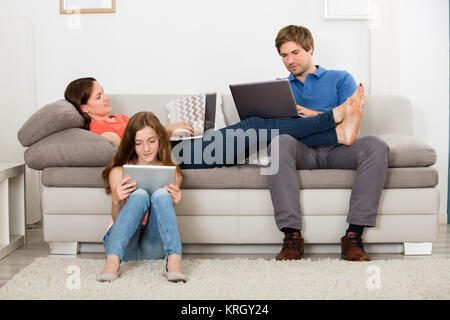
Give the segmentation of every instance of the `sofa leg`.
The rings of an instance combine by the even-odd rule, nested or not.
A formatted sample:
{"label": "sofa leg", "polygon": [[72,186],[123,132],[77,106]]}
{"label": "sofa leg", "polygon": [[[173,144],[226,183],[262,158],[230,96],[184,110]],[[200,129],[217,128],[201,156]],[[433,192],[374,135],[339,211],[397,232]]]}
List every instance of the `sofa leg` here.
{"label": "sofa leg", "polygon": [[418,243],[408,242],[404,242],[403,246],[404,248],[404,255],[431,255],[432,253],[432,242],[424,242]]}
{"label": "sofa leg", "polygon": [[51,256],[52,255],[75,255],[78,253],[79,245],[78,247],[78,242],[49,242],[49,247]]}

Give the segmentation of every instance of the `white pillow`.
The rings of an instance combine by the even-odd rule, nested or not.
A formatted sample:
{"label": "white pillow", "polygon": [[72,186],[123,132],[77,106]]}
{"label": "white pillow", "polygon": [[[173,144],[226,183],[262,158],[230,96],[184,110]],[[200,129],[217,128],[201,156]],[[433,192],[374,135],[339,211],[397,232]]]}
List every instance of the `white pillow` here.
{"label": "white pillow", "polygon": [[194,129],[194,135],[203,134],[205,117],[206,98],[206,94],[198,94],[196,95],[191,95],[170,101],[167,105],[169,123],[171,124],[182,121],[189,123]]}

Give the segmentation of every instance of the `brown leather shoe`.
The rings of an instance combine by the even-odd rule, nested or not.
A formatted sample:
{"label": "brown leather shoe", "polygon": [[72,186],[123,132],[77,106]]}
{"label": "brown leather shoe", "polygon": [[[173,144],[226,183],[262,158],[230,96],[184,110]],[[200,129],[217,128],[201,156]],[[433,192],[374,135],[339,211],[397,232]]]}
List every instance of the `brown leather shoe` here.
{"label": "brown leather shoe", "polygon": [[341,258],[345,260],[354,261],[370,261],[369,255],[365,252],[361,237],[362,235],[355,232],[348,232],[347,235],[341,238]]}
{"label": "brown leather shoe", "polygon": [[294,232],[292,233],[286,234],[283,240],[283,247],[280,253],[276,256],[276,260],[288,260],[301,259],[304,249],[304,240],[301,236],[301,232]]}

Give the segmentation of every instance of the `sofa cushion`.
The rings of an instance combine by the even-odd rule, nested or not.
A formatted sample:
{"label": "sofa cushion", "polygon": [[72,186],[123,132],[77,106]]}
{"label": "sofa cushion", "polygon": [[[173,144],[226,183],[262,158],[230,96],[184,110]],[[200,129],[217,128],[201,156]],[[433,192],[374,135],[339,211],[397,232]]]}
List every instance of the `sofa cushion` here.
{"label": "sofa cushion", "polygon": [[[260,167],[249,165],[244,166],[230,167],[199,170],[182,170],[184,176],[183,179],[182,188],[187,189],[211,189],[226,188],[261,189],[268,189],[267,176],[260,175]],[[351,189],[355,175],[355,171],[351,170],[335,169],[319,169],[315,170],[297,170],[301,189]],[[438,177],[436,169],[432,168],[389,168],[388,170],[384,188],[418,188],[433,187],[437,185],[438,181]]]}
{"label": "sofa cushion", "polygon": [[102,172],[105,168],[103,167],[52,167],[48,168],[44,168],[42,174],[42,182],[45,186],[54,187],[80,187],[95,188],[104,187],[103,181],[101,176]]}
{"label": "sofa cushion", "polygon": [[[268,188],[266,176],[260,176],[260,167],[247,165],[247,166],[224,167],[220,168],[195,170],[182,170],[184,176],[182,186],[183,189],[233,189],[237,188],[248,189],[264,189]],[[50,187],[104,187],[101,175],[104,167],[92,168],[79,168],[55,167],[44,169],[42,177],[43,184]],[[352,187],[355,171],[347,170],[323,169],[325,170],[297,170],[301,189],[348,189]],[[384,188],[388,189],[395,188],[424,188],[437,186],[438,180],[438,175],[436,169],[428,167],[424,168],[389,168],[387,174],[386,180]]]}
{"label": "sofa cushion", "polygon": [[117,146],[109,140],[99,135],[80,128],[72,128],[55,133],[34,144],[26,150],[24,155],[25,161],[29,168],[40,170],[50,167],[98,167],[105,166],[111,161],[117,150]]}
{"label": "sofa cushion", "polygon": [[388,144],[390,149],[388,163],[391,168],[399,167],[425,167],[433,165],[436,161],[436,152],[431,146],[413,137],[402,134],[384,134],[378,136]]}
{"label": "sofa cushion", "polygon": [[46,105],[35,112],[22,126],[19,130],[17,136],[18,140],[24,147],[28,147],[48,136],[59,131],[72,128],[82,128],[85,122],[84,119],[71,103],[63,99],[62,99]]}

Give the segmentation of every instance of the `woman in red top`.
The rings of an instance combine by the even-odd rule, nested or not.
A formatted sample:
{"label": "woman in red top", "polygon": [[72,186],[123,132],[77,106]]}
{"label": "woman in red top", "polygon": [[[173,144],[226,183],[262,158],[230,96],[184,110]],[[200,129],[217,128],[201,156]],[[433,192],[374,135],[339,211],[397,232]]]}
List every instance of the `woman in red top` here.
{"label": "woman in red top", "polygon": [[[79,78],[71,82],[67,87],[64,94],[67,101],[71,102],[85,119],[85,129],[101,135],[119,145],[129,119],[126,115],[121,114],[113,115],[108,115],[111,111],[111,107],[108,96],[104,92],[102,88],[95,78]],[[193,127],[185,122],[177,122],[177,123],[166,125],[165,128],[170,137],[175,130],[188,130],[191,134],[195,133]]]}

